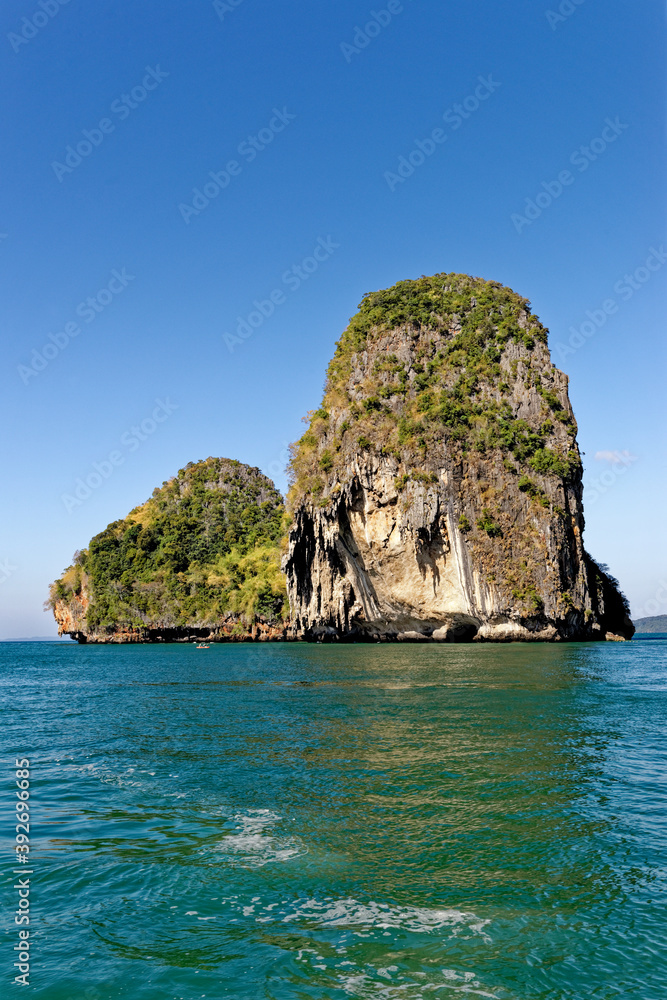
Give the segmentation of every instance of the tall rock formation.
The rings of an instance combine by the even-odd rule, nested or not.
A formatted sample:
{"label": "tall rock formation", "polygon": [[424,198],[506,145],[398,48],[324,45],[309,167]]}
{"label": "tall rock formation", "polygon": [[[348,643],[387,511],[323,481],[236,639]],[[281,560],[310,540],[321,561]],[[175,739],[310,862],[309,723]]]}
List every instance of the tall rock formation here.
{"label": "tall rock formation", "polygon": [[551,364],[546,331],[526,300],[497,283],[457,274],[438,274],[367,295],[339,341],[330,364],[323,402],[292,452],[290,505],[294,518],[283,568],[286,573],[294,637],[333,639],[535,640],[629,638],[633,633],[626,602],[613,579],[583,549],[582,469],[565,375]]}

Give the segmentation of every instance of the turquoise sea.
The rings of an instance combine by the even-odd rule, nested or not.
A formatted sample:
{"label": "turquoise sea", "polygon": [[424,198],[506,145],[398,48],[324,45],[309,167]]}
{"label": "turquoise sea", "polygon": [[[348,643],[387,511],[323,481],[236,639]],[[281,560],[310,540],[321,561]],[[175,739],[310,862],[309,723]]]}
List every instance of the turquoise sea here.
{"label": "turquoise sea", "polygon": [[[0,997],[32,995],[50,1000],[200,1000],[338,1000],[358,998],[445,1000],[462,996],[517,1000],[665,1000],[667,993],[665,866],[667,859],[667,640],[641,637],[629,643],[553,645],[324,645],[112,646],[34,643],[0,644],[4,954]],[[16,758],[30,758],[31,985],[12,985],[17,897],[13,861]]]}

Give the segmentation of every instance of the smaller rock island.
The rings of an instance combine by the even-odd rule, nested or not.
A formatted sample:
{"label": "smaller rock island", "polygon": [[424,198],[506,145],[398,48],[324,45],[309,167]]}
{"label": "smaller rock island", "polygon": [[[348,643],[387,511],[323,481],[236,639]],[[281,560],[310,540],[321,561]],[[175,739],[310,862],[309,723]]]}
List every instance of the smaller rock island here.
{"label": "smaller rock island", "polygon": [[51,585],[49,600],[61,634],[69,634],[80,642],[102,643],[213,640],[245,640],[285,638],[287,629],[287,597],[280,567],[280,539],[286,529],[283,497],[260,470],[230,459],[210,458],[187,466],[153,492],[152,497],[122,520],[114,522],[93,538],[86,550],[76,553],[73,564]]}

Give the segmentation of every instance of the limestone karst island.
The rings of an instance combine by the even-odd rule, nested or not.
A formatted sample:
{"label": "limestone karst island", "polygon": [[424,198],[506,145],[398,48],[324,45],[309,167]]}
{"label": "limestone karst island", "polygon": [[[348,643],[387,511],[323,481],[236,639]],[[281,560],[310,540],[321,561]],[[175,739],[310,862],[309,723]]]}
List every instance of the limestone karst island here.
{"label": "limestone karst island", "polygon": [[235,460],[216,458],[189,464],[138,507],[94,537],[50,589],[50,601],[60,632],[83,642],[115,642],[285,640],[410,641],[619,640],[633,635],[627,603],[615,580],[583,548],[582,469],[566,376],[551,364],[546,331],[524,298],[495,282],[458,274],[437,274],[367,294],[337,344],[320,408],[311,413],[308,430],[292,448],[291,486],[286,503],[267,476]]}

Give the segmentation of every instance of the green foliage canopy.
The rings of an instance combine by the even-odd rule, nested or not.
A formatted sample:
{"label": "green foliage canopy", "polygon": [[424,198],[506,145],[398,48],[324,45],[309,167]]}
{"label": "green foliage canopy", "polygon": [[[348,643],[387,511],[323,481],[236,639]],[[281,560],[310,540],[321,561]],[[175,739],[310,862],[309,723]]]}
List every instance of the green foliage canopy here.
{"label": "green foliage canopy", "polygon": [[249,623],[258,615],[273,622],[286,616],[285,584],[280,568],[280,540],[284,530],[285,513],[282,496],[260,471],[232,460],[213,458],[188,465],[154,492],[150,500],[98,534],[51,589],[51,602],[70,599],[85,589],[90,598],[86,619],[90,631],[214,624],[233,612]]}

